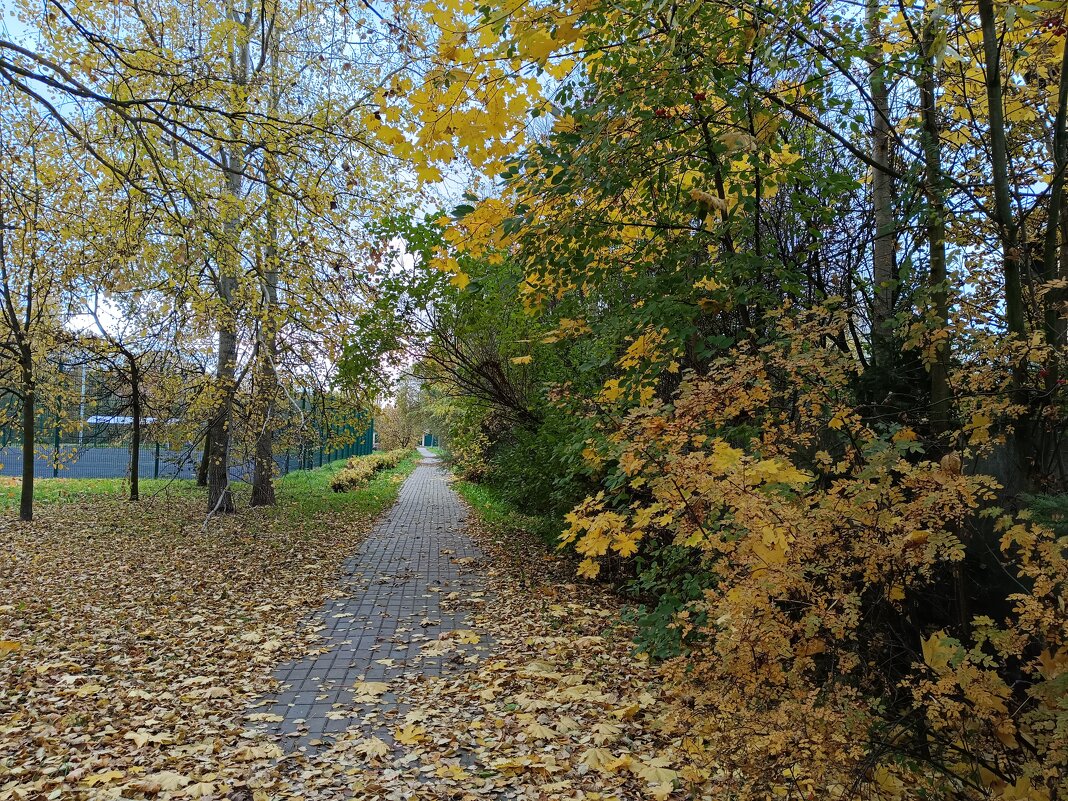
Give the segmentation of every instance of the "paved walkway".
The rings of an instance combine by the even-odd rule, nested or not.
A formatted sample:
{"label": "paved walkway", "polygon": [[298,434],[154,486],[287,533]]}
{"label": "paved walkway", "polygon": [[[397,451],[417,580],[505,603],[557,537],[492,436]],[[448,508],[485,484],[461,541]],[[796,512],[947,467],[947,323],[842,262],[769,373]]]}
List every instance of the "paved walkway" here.
{"label": "paved walkway", "polygon": [[465,510],[446,481],[446,475],[431,452],[420,447],[423,460],[402,486],[397,503],[346,563],[338,594],[305,624],[321,630],[323,642],[320,652],[279,667],[275,674],[284,688],[253,711],[266,714],[270,727],[295,748],[315,748],[327,738],[357,726],[388,740],[387,722],[407,710],[388,690],[389,681],[408,671],[437,676],[478,660],[478,652],[488,646],[463,628],[466,615],[461,609],[486,603],[475,562],[482,556],[463,532]]}

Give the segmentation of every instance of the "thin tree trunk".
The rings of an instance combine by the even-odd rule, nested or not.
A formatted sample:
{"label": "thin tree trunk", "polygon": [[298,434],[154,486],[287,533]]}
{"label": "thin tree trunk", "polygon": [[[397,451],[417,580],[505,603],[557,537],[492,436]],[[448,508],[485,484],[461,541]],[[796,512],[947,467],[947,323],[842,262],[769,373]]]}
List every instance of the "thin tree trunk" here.
{"label": "thin tree trunk", "polygon": [[884,369],[894,358],[892,322],[896,287],[895,253],[896,243],[892,200],[893,180],[889,172],[891,135],[889,119],[889,95],[881,53],[880,8],[879,3],[869,2],[867,9],[868,43],[878,53],[870,61],[871,73],[870,84],[873,112],[871,135],[872,161],[879,166],[872,169],[872,197],[874,228],[874,236],[872,249],[873,299],[871,328],[873,365]]}
{"label": "thin tree trunk", "polygon": [[[264,312],[260,321],[255,384],[257,396],[254,406],[257,411],[255,417],[256,433],[251,506],[270,506],[276,503],[274,480],[274,430],[272,417],[278,392],[276,366],[277,346],[278,264],[277,197],[272,185],[279,177],[270,143],[264,153],[264,178],[266,198],[266,244],[264,257],[263,296]],[[271,48],[271,113],[277,112],[280,100],[280,86],[278,78],[277,38]]]}
{"label": "thin tree trunk", "polygon": [[952,410],[948,371],[951,344],[948,338],[949,317],[946,250],[945,193],[941,159],[940,126],[937,115],[936,78],[936,55],[932,51],[936,36],[936,22],[932,19],[925,24],[923,40],[923,77],[920,87],[924,137],[925,182],[924,189],[927,201],[926,235],[929,252],[929,284],[934,316],[940,329],[934,351],[934,358],[930,366],[931,426],[934,433],[941,434],[949,429]]}
{"label": "thin tree trunk", "polygon": [[[257,395],[255,422],[256,426],[255,457],[251,505],[256,506],[274,505],[276,499],[273,479],[275,470],[273,424],[271,419],[278,390],[278,384],[275,363],[277,351],[277,328],[275,320],[275,308],[277,304],[277,272],[269,269],[265,279],[265,292],[266,312],[261,323],[256,381]],[[268,258],[274,260],[273,248],[269,248]]]}
{"label": "thin tree trunk", "polygon": [[132,418],[130,464],[130,499],[133,503],[139,500],[139,473],[141,434],[141,418],[140,373],[135,359],[128,357],[129,361],[131,382],[131,406]]}
{"label": "thin tree trunk", "polygon": [[[251,506],[265,506],[274,505],[276,498],[274,483],[275,462],[274,462],[272,422],[270,418],[273,407],[273,397],[264,397],[261,418],[258,422],[255,447],[255,458]],[[266,395],[275,391],[277,384],[277,379],[273,365],[265,358],[261,362],[258,378],[261,392]]]}
{"label": "thin tree trunk", "polygon": [[[1060,266],[1064,261],[1063,227],[1065,183],[1065,172],[1068,167],[1068,47],[1064,47],[1061,63],[1057,110],[1055,116],[1052,147],[1053,171],[1049,193],[1049,202],[1043,248],[1043,280],[1049,282],[1066,276]],[[1066,344],[1066,332],[1065,321],[1060,307],[1066,297],[1063,289],[1058,288],[1047,292],[1046,298],[1045,319],[1047,341],[1056,348]],[[1047,388],[1051,389],[1056,386],[1060,371],[1055,363],[1048,371]]]}
{"label": "thin tree trunk", "polygon": [[1018,238],[1018,230],[1012,210],[1009,178],[1009,161],[1004,112],[1004,104],[1001,65],[1001,45],[997,34],[995,12],[993,0],[977,0],[986,65],[985,84],[989,113],[991,164],[991,175],[995,199],[995,217],[1001,241],[1007,328],[1010,334],[1023,338],[1026,329],[1021,280],[1021,256]]}
{"label": "thin tree trunk", "polygon": [[34,465],[35,435],[35,390],[33,378],[32,356],[23,351],[21,368],[22,374],[22,398],[23,402],[22,417],[22,473],[19,518],[24,521],[31,521],[33,516]]}

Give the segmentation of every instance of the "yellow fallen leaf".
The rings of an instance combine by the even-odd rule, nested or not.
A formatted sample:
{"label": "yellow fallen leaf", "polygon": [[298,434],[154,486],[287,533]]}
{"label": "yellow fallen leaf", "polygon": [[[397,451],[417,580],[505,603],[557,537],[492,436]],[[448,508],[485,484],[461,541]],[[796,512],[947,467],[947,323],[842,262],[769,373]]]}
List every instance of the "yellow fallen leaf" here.
{"label": "yellow fallen leaf", "polygon": [[0,658],[4,657],[21,649],[21,644],[14,641],[0,640]]}
{"label": "yellow fallen leaf", "polygon": [[134,782],[128,783],[125,788],[132,789],[149,794],[165,791],[172,791],[177,790],[191,783],[192,780],[185,776],[172,771],[162,771],[144,777]]}
{"label": "yellow fallen leaf", "polygon": [[92,774],[84,779],[82,783],[89,787],[93,787],[99,784],[108,784],[126,775],[123,771],[115,770],[107,770]]}
{"label": "yellow fallen leaf", "polygon": [[205,798],[214,795],[216,788],[215,783],[206,781],[193,784],[186,787],[184,791],[184,795],[191,798]]}
{"label": "yellow fallen leaf", "polygon": [[361,700],[374,699],[389,691],[389,684],[385,682],[373,681],[357,681],[353,686],[355,700]]}
{"label": "yellow fallen leaf", "polygon": [[426,731],[423,727],[411,725],[396,729],[394,733],[394,737],[395,741],[404,745],[415,745],[425,738]]}
{"label": "yellow fallen leaf", "polygon": [[234,758],[239,761],[253,761],[261,759],[271,759],[280,757],[282,753],[281,749],[276,745],[272,743],[267,743],[257,746],[245,746],[238,749],[234,753]]}
{"label": "yellow fallen leaf", "polygon": [[355,750],[359,751],[369,758],[382,758],[386,756],[390,753],[390,746],[378,737],[370,737],[362,740],[357,744]]}
{"label": "yellow fallen leaf", "polygon": [[553,729],[536,721],[534,721],[526,727],[526,732],[532,737],[537,739],[548,740],[555,738],[558,733]]}
{"label": "yellow fallen leaf", "polygon": [[134,732],[129,732],[124,735],[124,739],[132,740],[138,748],[142,747],[152,740],[152,733],[143,730],[139,730]]}
{"label": "yellow fallen leaf", "polygon": [[602,772],[607,772],[606,768],[614,759],[613,754],[608,749],[602,748],[590,748],[585,751],[580,758],[580,762],[592,769]]}
{"label": "yellow fallen leaf", "polygon": [[246,716],[246,719],[250,721],[269,722],[281,722],[284,720],[284,716],[273,713],[264,713],[253,713]]}
{"label": "yellow fallen leaf", "polygon": [[470,778],[470,774],[460,766],[451,764],[439,767],[435,772],[435,775],[440,778],[462,780]]}
{"label": "yellow fallen leaf", "polygon": [[678,776],[677,772],[668,768],[658,764],[662,760],[652,760],[651,762],[645,763],[640,763],[634,767],[636,774],[643,780],[650,784],[672,784]]}

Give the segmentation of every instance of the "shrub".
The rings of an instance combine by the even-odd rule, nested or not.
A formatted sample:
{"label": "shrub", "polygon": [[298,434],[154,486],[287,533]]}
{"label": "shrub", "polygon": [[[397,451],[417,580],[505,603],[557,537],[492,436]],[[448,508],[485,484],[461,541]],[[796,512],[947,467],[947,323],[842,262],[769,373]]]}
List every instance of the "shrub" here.
{"label": "shrub", "polygon": [[[721,777],[721,798],[1059,798],[1068,768],[1068,627],[1065,616],[1068,537],[1056,530],[1066,518],[1063,498],[1033,498],[1034,513],[1014,516],[996,509],[996,481],[963,469],[961,455],[932,447],[906,426],[868,421],[849,391],[857,366],[849,356],[819,345],[825,330],[815,321],[761,345],[745,345],[701,375],[689,373],[671,401],[656,399],[626,414],[595,455],[610,466],[603,489],[574,508],[564,538],[585,559],[578,572],[594,577],[612,557],[641,557],[650,542],[671,542],[707,574],[696,581],[687,569],[656,575],[663,560],[640,564],[639,589],[658,595],[662,603],[639,611],[655,636],[646,648],[660,657],[685,649],[665,665],[672,696],[669,712],[661,716],[662,732],[692,742],[696,770]],[[761,436],[743,436],[757,422]]]}
{"label": "shrub", "polygon": [[371,479],[378,472],[396,467],[411,451],[404,449],[399,449],[381,453],[374,453],[370,455],[350,458],[345,466],[334,477],[331,482],[331,487],[334,492],[345,492],[360,487]]}

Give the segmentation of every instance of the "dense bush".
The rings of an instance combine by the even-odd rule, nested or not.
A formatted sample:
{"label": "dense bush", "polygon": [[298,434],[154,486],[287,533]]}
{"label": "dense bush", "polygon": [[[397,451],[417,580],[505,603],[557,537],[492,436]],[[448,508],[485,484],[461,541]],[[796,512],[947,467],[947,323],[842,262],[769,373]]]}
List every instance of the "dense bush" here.
{"label": "dense bush", "polygon": [[350,458],[345,466],[332,478],[331,487],[334,492],[343,492],[352,490],[361,486],[371,479],[378,472],[396,467],[411,451],[406,449],[396,449],[391,451]]}

